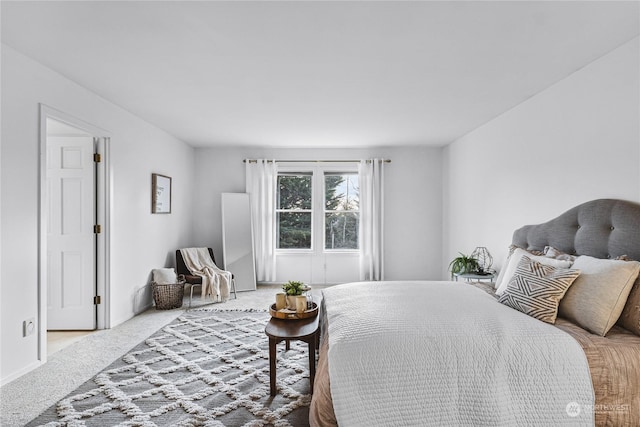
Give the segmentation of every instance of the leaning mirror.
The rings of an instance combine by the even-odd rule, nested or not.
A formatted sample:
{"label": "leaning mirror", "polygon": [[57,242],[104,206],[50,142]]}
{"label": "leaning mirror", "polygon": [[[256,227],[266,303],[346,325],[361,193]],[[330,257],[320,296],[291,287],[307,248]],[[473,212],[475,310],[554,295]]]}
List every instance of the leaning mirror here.
{"label": "leaning mirror", "polygon": [[237,291],[256,290],[256,283],[253,244],[253,237],[249,193],[222,193],[222,212],[224,269],[234,274]]}

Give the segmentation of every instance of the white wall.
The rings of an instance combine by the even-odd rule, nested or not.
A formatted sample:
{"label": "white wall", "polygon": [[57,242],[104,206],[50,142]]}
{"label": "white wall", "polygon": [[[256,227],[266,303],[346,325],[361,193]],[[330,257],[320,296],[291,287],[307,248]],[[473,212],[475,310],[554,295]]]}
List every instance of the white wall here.
{"label": "white wall", "polygon": [[[499,267],[514,229],[525,224],[545,221],[579,203],[603,196],[640,201],[639,42],[635,39],[444,148],[316,149],[276,149],[242,148],[194,149],[74,83],[3,45],[2,50],[2,146],[0,152],[1,169],[0,322],[2,356],[0,374],[2,383],[38,365],[36,336],[21,338],[21,320],[37,316],[38,192],[38,103],[43,103],[111,132],[112,198],[111,284],[111,327],[129,318],[150,303],[149,293],[144,291],[152,268],[172,265],[174,248],[189,245],[211,246],[222,257],[220,193],[245,191],[244,158],[327,159],[384,157],[393,160],[386,170],[386,279],[446,279],[446,264],[458,251],[469,252],[477,245],[487,246],[495,256]],[[173,177],[173,213],[169,215],[150,215],[150,182],[153,171]]]}
{"label": "white wall", "polygon": [[222,258],[222,242],[220,194],[224,192],[245,192],[245,167],[242,159],[249,158],[322,160],[346,159],[387,158],[393,161],[385,166],[385,213],[386,217],[385,244],[385,276],[387,280],[416,279],[437,279],[440,275],[442,261],[441,248],[441,211],[442,188],[441,149],[437,148],[407,148],[355,149],[300,149],[226,148],[196,149],[196,198],[194,205],[195,244],[213,247],[217,258]]}
{"label": "white wall", "polygon": [[[2,44],[2,106],[1,187],[2,201],[1,210],[0,307],[1,347],[0,381],[5,382],[38,365],[36,335],[22,338],[22,320],[38,316],[38,304],[39,132],[39,102],[47,105],[107,131],[111,134],[110,162],[112,167],[111,174],[111,308],[110,313],[111,327],[125,321],[152,303],[147,285],[152,268],[172,265],[175,248],[186,245],[192,238],[191,215],[194,155],[193,148],[6,46]],[[154,215],[150,214],[151,192],[151,175],[154,171],[173,177],[173,213],[169,215]]]}
{"label": "white wall", "polygon": [[523,225],[545,222],[578,204],[597,198],[618,198],[640,202],[640,155],[639,42],[636,38],[449,145],[444,151],[444,226],[445,260],[450,260],[460,251],[469,253],[477,246],[487,246],[500,266],[503,262],[513,231]]}

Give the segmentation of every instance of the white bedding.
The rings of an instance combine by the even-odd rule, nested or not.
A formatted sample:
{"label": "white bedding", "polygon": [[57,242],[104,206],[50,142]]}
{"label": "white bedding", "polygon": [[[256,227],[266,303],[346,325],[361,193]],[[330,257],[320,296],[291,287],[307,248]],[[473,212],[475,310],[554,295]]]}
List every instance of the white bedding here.
{"label": "white bedding", "polygon": [[[593,425],[594,394],[586,358],[579,344],[565,332],[498,303],[493,297],[474,287],[458,282],[368,282],[334,286],[323,291],[329,328],[329,376],[335,413],[339,426],[414,426],[469,425],[502,426],[525,425]],[[568,416],[567,405],[580,412]]]}

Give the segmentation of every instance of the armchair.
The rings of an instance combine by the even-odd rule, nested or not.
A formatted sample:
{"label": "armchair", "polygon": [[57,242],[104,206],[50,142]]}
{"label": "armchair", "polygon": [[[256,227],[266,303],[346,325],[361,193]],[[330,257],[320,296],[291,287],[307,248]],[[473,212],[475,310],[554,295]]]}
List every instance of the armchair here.
{"label": "armchair", "polygon": [[[176,275],[184,275],[185,282],[190,285],[190,294],[189,307],[191,307],[192,300],[193,296],[193,290],[195,286],[199,286],[202,290],[202,278],[199,276],[192,275],[186,266],[180,250],[179,248],[176,252]],[[232,272],[231,288],[232,287],[231,291],[234,295],[234,299],[237,299],[237,295],[235,285],[235,279]],[[214,254],[212,248],[207,248],[212,261],[215,263],[215,259]]]}

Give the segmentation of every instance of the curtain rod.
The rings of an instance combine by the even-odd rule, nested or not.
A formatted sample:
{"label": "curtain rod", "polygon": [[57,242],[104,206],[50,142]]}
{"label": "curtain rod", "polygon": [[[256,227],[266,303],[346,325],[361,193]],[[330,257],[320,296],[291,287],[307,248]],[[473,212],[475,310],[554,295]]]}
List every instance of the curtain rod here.
{"label": "curtain rod", "polygon": [[[268,164],[273,162],[278,163],[358,163],[362,160],[279,160],[267,160]],[[243,159],[243,163],[255,163],[258,161],[254,159]],[[387,163],[391,163],[391,160],[387,159],[382,159],[381,162]],[[367,163],[369,163],[373,160],[366,160]]]}

